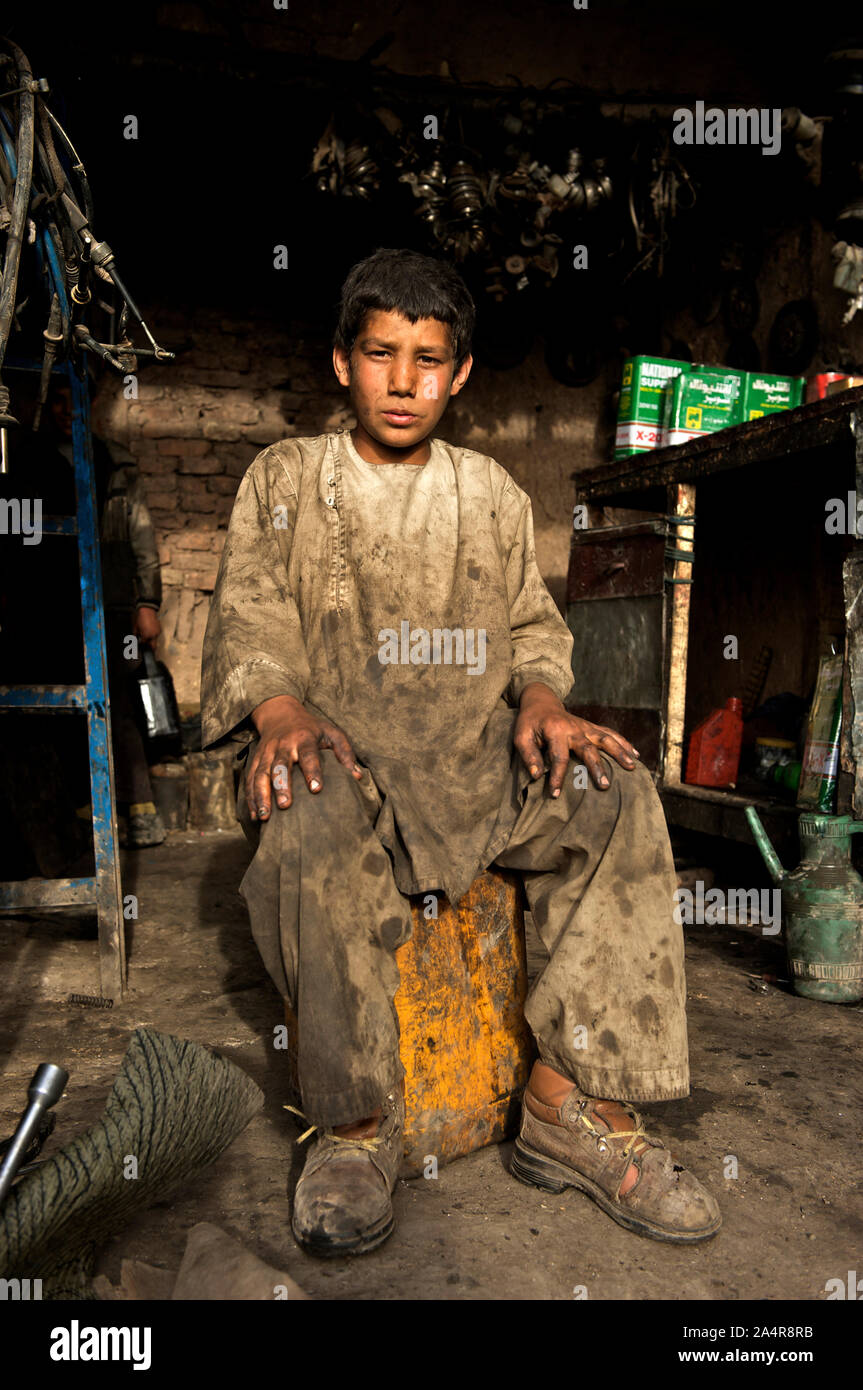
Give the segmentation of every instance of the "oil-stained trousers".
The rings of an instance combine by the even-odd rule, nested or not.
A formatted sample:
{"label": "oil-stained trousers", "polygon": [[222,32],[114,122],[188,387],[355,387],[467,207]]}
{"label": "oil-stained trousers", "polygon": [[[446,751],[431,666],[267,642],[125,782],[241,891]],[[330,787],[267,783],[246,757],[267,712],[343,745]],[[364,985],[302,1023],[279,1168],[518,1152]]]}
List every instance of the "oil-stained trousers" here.
{"label": "oil-stained trousers", "polygon": [[[426,465],[370,465],[360,458],[346,434],[282,441],[257,457],[241,484],[217,581],[204,648],[202,703],[205,746],[244,726],[256,705],[273,695],[290,693],[346,730],[364,774],[357,782],[325,751],[323,790],[313,795],[295,768],[292,806],[253,824],[240,780],[238,814],[255,852],[240,886],[265,966],[298,1015],[300,1081],[304,1114],[319,1125],[343,1124],[370,1112],[399,1077],[396,950],[411,934],[408,894],[439,891],[457,902],[480,870],[494,863],[522,873],[533,919],[550,956],[525,1005],[542,1058],[594,1095],[640,1101],[685,1097],[689,1086],[682,932],[673,915],[676,878],[664,816],[650,773],[640,763],[631,772],[602,757],[610,785],[603,791],[571,770],[559,799],[550,798],[546,777],[533,783],[511,744],[519,698],[526,685],[539,680],[564,699],[571,687],[571,636],[537,572],[529,499],[493,459],[434,440]],[[433,632],[462,633],[462,644],[435,645]]]}

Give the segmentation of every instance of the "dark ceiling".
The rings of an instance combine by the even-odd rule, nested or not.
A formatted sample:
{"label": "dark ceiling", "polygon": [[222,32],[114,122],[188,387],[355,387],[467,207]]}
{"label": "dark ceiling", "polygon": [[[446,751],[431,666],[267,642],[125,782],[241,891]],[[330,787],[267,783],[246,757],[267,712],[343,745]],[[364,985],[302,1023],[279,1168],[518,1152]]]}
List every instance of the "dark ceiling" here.
{"label": "dark ceiling", "polygon": [[[277,10],[271,0],[188,4],[118,3],[58,6],[47,14],[31,1],[8,0],[4,30],[27,51],[35,74],[51,82],[51,104],[84,157],[93,189],[99,236],[111,242],[131,288],[147,303],[171,300],[193,313],[196,304],[264,306],[278,312],[328,317],[344,268],[376,245],[422,243],[410,198],[372,203],[318,194],[309,175],[310,154],[334,110],[349,121],[383,103],[421,120],[422,111],[448,111],[453,122],[493,85],[511,93],[521,84],[545,90],[548,100],[569,100],[575,128],[597,127],[599,100],[628,102],[619,112],[627,118],[636,103],[712,101],[812,108],[822,100],[818,55],[850,39],[854,7],[798,11],[774,4],[669,5],[589,0],[589,9],[576,12],[568,0],[465,6],[461,0],[406,0],[365,7],[334,0]],[[729,162],[713,155],[710,216],[743,224],[783,210],[772,161],[736,151]],[[274,272],[272,247],[289,246],[291,275]],[[138,139],[123,139],[124,117],[137,116]]]}

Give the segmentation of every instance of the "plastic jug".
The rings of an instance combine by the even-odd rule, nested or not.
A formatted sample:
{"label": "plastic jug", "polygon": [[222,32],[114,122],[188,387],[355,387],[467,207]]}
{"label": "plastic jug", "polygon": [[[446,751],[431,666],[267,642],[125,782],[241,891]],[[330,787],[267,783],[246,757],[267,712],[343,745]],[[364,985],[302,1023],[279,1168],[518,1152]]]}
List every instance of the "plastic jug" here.
{"label": "plastic jug", "polygon": [[697,726],[691,735],[684,779],[686,783],[708,787],[735,787],[741,751],[743,722],[741,698],[730,697],[723,708],[717,708]]}

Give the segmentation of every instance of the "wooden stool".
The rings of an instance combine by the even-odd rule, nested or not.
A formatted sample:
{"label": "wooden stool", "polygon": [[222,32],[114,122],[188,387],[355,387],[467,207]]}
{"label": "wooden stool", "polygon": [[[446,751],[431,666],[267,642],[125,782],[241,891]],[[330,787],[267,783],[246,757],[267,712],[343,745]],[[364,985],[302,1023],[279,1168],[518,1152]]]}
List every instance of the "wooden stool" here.
{"label": "wooden stool", "polygon": [[[405,1071],[406,1113],[402,1177],[419,1176],[433,1157],[438,1165],[509,1136],[517,1129],[521,1096],[536,1049],[522,1010],[528,988],[521,883],[516,874],[492,868],[482,872],[455,910],[443,895],[437,895],[437,918],[424,916],[428,896],[411,898],[413,937],[395,953],[402,981],[394,999],[400,1026],[400,1052]],[[296,1020],[286,1003],[290,1051],[295,1054]]]}

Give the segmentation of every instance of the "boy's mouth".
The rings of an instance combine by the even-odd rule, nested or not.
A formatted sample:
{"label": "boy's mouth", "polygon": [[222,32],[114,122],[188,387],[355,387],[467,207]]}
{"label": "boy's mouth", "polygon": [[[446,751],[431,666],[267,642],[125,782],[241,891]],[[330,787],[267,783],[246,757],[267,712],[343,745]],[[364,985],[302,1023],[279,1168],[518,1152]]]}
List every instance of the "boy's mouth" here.
{"label": "boy's mouth", "polygon": [[400,426],[408,426],[414,423],[419,417],[411,412],[400,410],[382,411],[383,416],[391,425]]}

